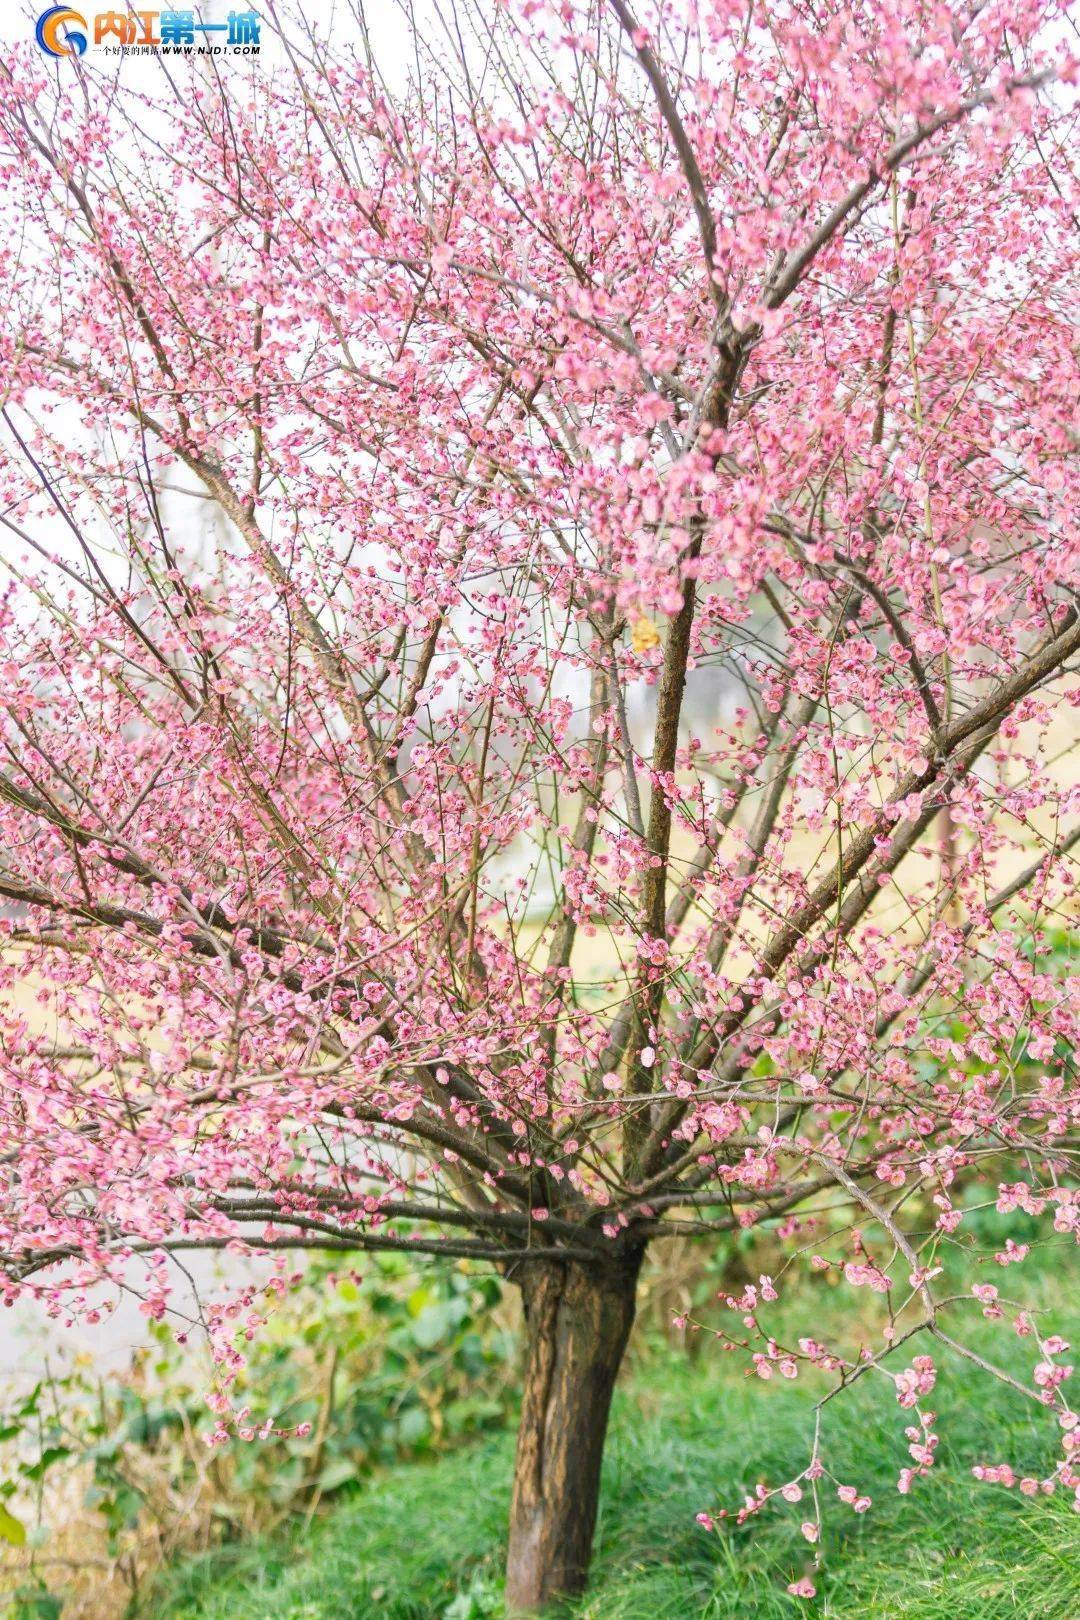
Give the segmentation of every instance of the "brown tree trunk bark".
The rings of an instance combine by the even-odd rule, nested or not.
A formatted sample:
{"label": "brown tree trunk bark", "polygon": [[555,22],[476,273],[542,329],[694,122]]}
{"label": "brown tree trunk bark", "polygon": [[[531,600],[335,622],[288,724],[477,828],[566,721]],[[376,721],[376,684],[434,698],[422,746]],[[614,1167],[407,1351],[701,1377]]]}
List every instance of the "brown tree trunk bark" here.
{"label": "brown tree trunk bark", "polygon": [[580,1592],[586,1583],[597,1512],[602,1456],[613,1389],[634,1319],[636,1286],[641,1257],[639,1253],[611,1267],[587,1268],[577,1264],[538,1262],[526,1266],[522,1282],[526,1339],[526,1363],[511,1509],[505,1606],[509,1615],[530,1615],[552,1600]]}

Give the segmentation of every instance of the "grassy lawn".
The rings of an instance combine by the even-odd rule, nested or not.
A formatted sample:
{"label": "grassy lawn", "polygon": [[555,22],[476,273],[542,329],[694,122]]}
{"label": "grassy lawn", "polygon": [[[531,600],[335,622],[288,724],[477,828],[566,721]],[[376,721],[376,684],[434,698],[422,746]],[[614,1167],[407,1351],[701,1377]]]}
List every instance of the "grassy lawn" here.
{"label": "grassy lawn", "polygon": [[[617,1396],[608,1450],[592,1586],[569,1612],[581,1620],[767,1620],[803,1613],[845,1620],[1075,1620],[1080,1614],[1080,1520],[1066,1491],[1037,1501],[971,1479],[972,1463],[1007,1461],[1034,1474],[1046,1473],[1056,1457],[1056,1429],[1049,1414],[966,1363],[939,1358],[940,1377],[929,1405],[938,1413],[941,1442],[933,1474],[904,1499],[895,1491],[896,1474],[908,1460],[903,1431],[908,1420],[881,1377],[868,1377],[828,1407],[823,1455],[834,1472],[874,1496],[873,1509],[859,1516],[835,1500],[830,1487],[817,1600],[807,1603],[788,1597],[785,1584],[809,1571],[810,1551],[798,1532],[800,1507],[771,1506],[743,1527],[709,1535],[693,1522],[697,1510],[737,1505],[759,1479],[777,1485],[801,1470],[807,1459],[814,1389],[804,1377],[792,1383],[747,1381],[732,1359],[705,1345],[696,1361],[666,1350],[638,1357]],[[428,1463],[402,1466],[367,1484],[312,1529],[226,1549],[171,1570],[145,1620],[475,1620],[500,1615],[499,1580],[512,1451],[511,1435]],[[1029,1378],[1034,1348],[1000,1325],[991,1332],[976,1314],[960,1335]],[[1038,1286],[1044,1302],[1059,1301],[1069,1280],[1054,1264],[1042,1267]],[[841,1303],[822,1300],[826,1314]]]}

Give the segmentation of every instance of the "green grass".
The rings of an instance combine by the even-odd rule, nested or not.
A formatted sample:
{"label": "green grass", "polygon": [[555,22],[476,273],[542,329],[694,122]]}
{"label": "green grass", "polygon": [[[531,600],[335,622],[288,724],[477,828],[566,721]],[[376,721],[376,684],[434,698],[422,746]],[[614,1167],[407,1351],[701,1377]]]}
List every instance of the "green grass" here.
{"label": "green grass", "polygon": [[[930,1405],[939,1415],[940,1448],[933,1474],[904,1499],[894,1489],[898,1470],[908,1461],[903,1430],[909,1419],[881,1377],[869,1377],[827,1407],[823,1451],[827,1466],[874,1497],[871,1512],[856,1516],[826,1488],[827,1515],[817,1599],[809,1604],[788,1597],[786,1583],[809,1570],[812,1554],[798,1532],[803,1507],[770,1506],[744,1526],[709,1535],[693,1522],[697,1510],[736,1505],[760,1478],[777,1485],[801,1470],[807,1458],[814,1390],[809,1380],[763,1386],[706,1344],[695,1362],[667,1351],[640,1357],[617,1396],[606,1460],[593,1580],[588,1594],[567,1612],[584,1620],[788,1620],[797,1613],[846,1620],[1075,1620],[1080,1614],[1080,1520],[1067,1493],[1035,1501],[971,1479],[973,1462],[1006,1461],[1041,1475],[1056,1460],[1056,1426],[1049,1414],[966,1363],[938,1358],[941,1373]],[[143,1613],[147,1620],[474,1620],[501,1614],[500,1571],[513,1441],[508,1435],[430,1463],[398,1467],[339,1505],[304,1538],[295,1532],[220,1551],[172,1569]],[[1034,1348],[1001,1325],[989,1330],[976,1313],[962,1335],[1023,1376],[1029,1376]],[[818,1293],[812,1330],[824,1331],[823,1314],[835,1321],[841,1302]],[[1039,1285],[1045,1303],[1061,1293],[1067,1278],[1045,1266]]]}

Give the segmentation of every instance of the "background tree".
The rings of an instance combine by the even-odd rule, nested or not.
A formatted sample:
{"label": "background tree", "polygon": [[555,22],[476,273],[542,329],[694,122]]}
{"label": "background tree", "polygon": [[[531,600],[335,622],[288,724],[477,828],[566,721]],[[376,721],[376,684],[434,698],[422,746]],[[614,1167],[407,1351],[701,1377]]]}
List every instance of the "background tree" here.
{"label": "background tree", "polygon": [[[649,1241],[772,1223],[805,1264],[819,1210],[848,1208],[846,1280],[884,1295],[881,1346],[852,1369],[809,1340],[788,1354],[762,1334],[758,1368],[832,1365],[844,1383],[918,1330],[965,1353],[932,1286],[937,1255],[957,1232],[956,1179],[976,1172],[1075,1231],[1073,1004],[1044,947],[1074,893],[1075,791],[1056,753],[1078,647],[1071,139],[1074,118],[1053,4],[757,4],[487,3],[405,17],[413,68],[383,62],[362,8],[330,38],[274,11],[280,66],[162,62],[148,84],[103,58],[48,63],[29,45],[3,64],[2,370],[4,562],[0,893],[9,902],[3,980],[28,984],[45,1016],[4,1003],[1,1107],[4,1286],[63,1316],[97,1311],[101,1278],[138,1291],[149,1316],[166,1312],[173,1257],[195,1248],[379,1250],[490,1260],[523,1290],[527,1348],[506,1592],[520,1611],[584,1583],[608,1409]],[[258,1316],[256,1285],[206,1314],[221,1372],[217,1438],[228,1435],[237,1329]],[[1032,1389],[1073,1430],[1052,1348]],[[932,1364],[895,1375],[905,1405],[931,1386]],[[191,522],[195,498],[220,521],[213,544]]]}

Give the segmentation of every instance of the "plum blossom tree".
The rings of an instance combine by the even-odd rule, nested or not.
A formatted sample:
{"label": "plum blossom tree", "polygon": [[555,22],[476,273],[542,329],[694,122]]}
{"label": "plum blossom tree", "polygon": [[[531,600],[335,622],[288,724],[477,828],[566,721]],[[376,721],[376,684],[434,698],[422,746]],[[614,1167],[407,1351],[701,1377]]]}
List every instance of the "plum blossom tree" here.
{"label": "plum blossom tree", "polygon": [[[963,1312],[1003,1313],[991,1284],[938,1298],[939,1256],[959,1245],[968,1185],[1076,1234],[1075,995],[1049,945],[1075,897],[1076,792],[1063,759],[1080,637],[1076,514],[1072,71],[1054,2],[908,0],[465,0],[404,19],[413,67],[386,62],[359,1],[331,38],[272,8],[280,66],[162,62],[153,81],[96,61],[10,51],[0,75],[2,508],[0,873],[5,951],[0,1107],[2,1289],[66,1319],[99,1313],[102,1280],[137,1291],[149,1316],[168,1310],[171,1253],[381,1250],[489,1261],[522,1290],[526,1365],[509,1539],[507,1604],[523,1613],[585,1582],[607,1417],[649,1242],[765,1227],[789,1246],[793,1272],[829,1266],[882,1298],[881,1341],[856,1366],[814,1340],[779,1346],[758,1319],[771,1279],[731,1301],[758,1372],[884,1373],[914,1420],[902,1491],[933,1465],[932,1350],[964,1354]],[[1080,1486],[1061,1350],[1022,1316],[1040,1349],[1029,1394],[1059,1416],[1067,1447],[1052,1485]],[[240,1328],[257,1318],[262,1280],[208,1315],[220,1369],[216,1439],[241,1425],[227,1393]],[[828,1464],[816,1440],[806,1474],[746,1503],[816,1496]]]}

